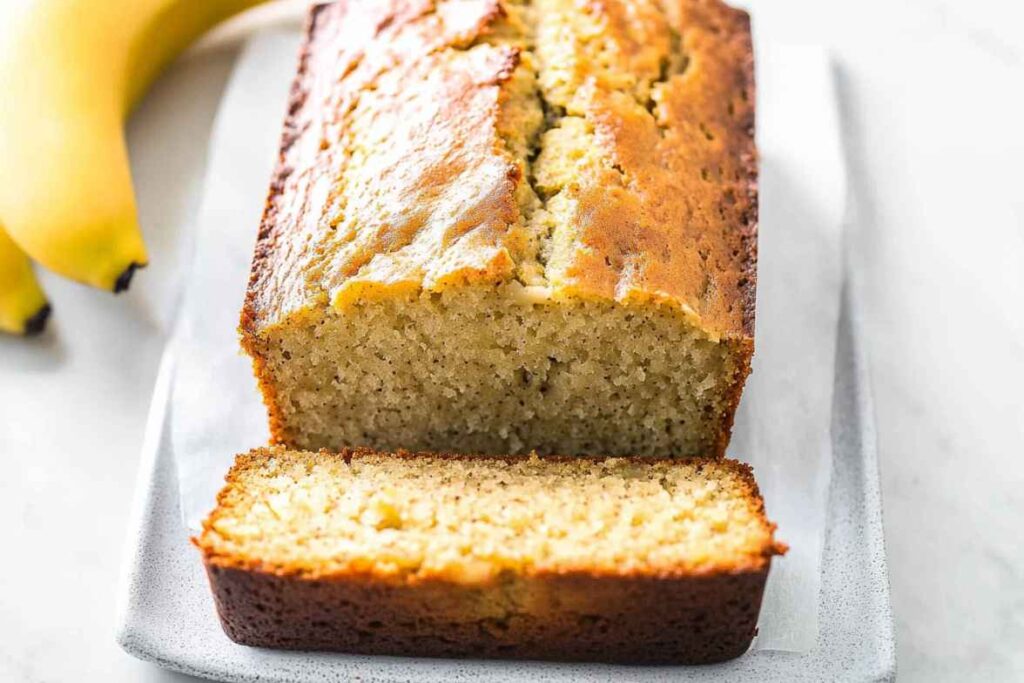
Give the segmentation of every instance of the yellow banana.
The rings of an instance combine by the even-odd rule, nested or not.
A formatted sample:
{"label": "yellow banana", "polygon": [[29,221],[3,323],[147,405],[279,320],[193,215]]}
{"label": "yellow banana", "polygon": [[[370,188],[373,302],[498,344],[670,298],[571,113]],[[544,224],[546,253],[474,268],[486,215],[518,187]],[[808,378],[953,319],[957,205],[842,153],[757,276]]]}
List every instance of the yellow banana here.
{"label": "yellow banana", "polygon": [[212,25],[263,0],[20,0],[0,4],[0,159],[0,219],[13,240],[36,261],[59,274],[106,290],[125,290],[136,268],[146,265],[148,258],[139,228],[123,128],[125,117],[165,65]]}
{"label": "yellow banana", "polygon": [[0,228],[0,331],[8,333],[29,335],[41,332],[50,313],[50,307],[43,292],[36,279],[29,259],[7,235],[4,231]]}

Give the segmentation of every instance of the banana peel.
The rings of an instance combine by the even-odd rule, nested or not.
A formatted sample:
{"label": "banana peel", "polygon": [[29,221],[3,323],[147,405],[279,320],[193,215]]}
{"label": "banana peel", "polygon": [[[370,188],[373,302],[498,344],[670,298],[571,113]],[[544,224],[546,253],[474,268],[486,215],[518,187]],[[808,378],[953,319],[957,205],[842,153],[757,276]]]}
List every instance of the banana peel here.
{"label": "banana peel", "polygon": [[11,334],[28,335],[38,334],[43,330],[51,310],[50,306],[42,289],[37,282],[30,260],[7,235],[4,231],[0,228],[0,331]]}

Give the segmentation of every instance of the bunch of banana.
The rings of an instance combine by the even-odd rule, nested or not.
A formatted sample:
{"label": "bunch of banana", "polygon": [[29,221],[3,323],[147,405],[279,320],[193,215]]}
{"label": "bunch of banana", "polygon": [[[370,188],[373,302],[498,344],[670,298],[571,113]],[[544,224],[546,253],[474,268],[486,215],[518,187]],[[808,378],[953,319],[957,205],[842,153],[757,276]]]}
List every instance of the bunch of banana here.
{"label": "bunch of banana", "polygon": [[41,329],[50,307],[34,277],[29,258],[58,274],[115,293],[127,288],[135,270],[146,265],[148,258],[139,228],[124,134],[124,119],[162,69],[199,36],[219,22],[264,0],[10,0],[0,3],[0,199],[0,331],[27,334]]}

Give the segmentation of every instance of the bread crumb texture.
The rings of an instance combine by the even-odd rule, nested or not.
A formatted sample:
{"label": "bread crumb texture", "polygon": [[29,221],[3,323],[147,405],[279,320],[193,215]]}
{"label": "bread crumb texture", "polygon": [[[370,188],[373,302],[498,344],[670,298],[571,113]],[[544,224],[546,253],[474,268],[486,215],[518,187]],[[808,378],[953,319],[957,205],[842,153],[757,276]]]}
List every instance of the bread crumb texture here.
{"label": "bread crumb texture", "polygon": [[747,15],[715,0],[349,0],[314,8],[287,119],[280,160],[258,240],[242,323],[243,343],[254,357],[276,440],[300,448],[362,446],[497,453],[688,455],[722,453],[752,353],[756,216],[752,53]]}
{"label": "bread crumb texture", "polygon": [[337,454],[288,451],[278,448],[257,450],[239,457],[197,542],[209,564],[312,578],[367,576],[407,583],[438,578],[459,583],[482,584],[507,575],[536,576],[582,573],[595,576],[663,578],[760,571],[780,549],[748,467],[732,461],[567,458],[557,459],[389,454],[360,450]]}

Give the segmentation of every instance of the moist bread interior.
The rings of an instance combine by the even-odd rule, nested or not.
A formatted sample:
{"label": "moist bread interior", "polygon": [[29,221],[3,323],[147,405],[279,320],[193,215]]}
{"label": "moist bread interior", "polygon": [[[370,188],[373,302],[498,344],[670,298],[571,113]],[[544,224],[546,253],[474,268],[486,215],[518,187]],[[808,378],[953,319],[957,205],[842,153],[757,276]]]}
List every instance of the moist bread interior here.
{"label": "moist bread interior", "polygon": [[267,357],[289,443],[309,450],[355,444],[382,449],[446,450],[500,454],[534,450],[543,454],[606,453],[612,455],[715,454],[719,449],[719,428],[731,409],[732,387],[743,369],[728,344],[713,343],[668,308],[647,310],[593,302],[531,303],[529,290],[515,284],[493,288],[471,287],[355,305],[340,315],[330,309],[306,325],[280,328],[271,334]]}
{"label": "moist bread interior", "polygon": [[750,469],[733,461],[603,459],[585,458],[543,459],[535,457],[499,458],[410,455],[299,453],[265,449],[239,458],[215,511],[206,522],[200,544],[209,559],[278,573],[320,577],[360,574],[407,579],[433,577],[462,582],[485,582],[506,572],[523,575],[572,572],[616,576],[663,576],[761,570],[776,549]]}

